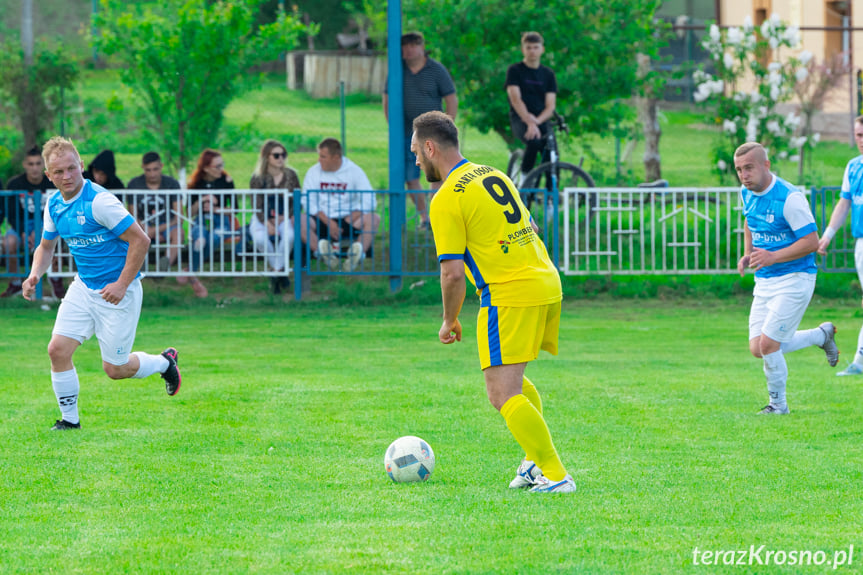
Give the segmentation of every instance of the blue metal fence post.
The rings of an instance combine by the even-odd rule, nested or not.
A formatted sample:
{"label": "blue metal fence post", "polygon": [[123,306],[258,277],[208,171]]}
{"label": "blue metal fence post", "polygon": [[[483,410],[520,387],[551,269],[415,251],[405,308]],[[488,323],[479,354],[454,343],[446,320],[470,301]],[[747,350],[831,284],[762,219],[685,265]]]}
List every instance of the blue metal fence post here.
{"label": "blue metal fence post", "polygon": [[402,26],[401,21],[401,1],[389,1],[387,7],[388,29],[387,42],[388,83],[389,155],[390,228],[389,232],[390,244],[389,248],[390,286],[392,292],[400,291],[402,280],[402,231],[405,224],[405,196],[404,192],[405,172],[403,98],[403,85],[401,47]]}
{"label": "blue metal fence post", "polygon": [[294,232],[293,259],[295,300],[300,302],[302,295],[302,263],[303,257],[301,231],[301,219],[302,215],[300,198],[301,194],[301,189],[294,189],[292,192],[292,204]]}

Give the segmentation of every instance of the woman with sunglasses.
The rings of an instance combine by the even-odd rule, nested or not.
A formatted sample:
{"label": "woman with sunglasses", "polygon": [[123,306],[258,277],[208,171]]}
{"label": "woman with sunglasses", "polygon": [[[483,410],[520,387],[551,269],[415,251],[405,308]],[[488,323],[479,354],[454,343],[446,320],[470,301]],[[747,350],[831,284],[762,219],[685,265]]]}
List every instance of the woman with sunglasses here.
{"label": "woman with sunglasses", "polygon": [[[262,147],[249,185],[250,189],[263,189],[286,190],[276,194],[259,194],[255,196],[256,218],[252,219],[249,230],[257,252],[265,254],[269,267],[275,272],[284,272],[286,259],[292,248],[294,237],[294,226],[292,217],[292,191],[301,187],[296,171],[286,165],[287,156],[286,147],[276,140],[268,139]],[[278,294],[289,285],[288,278],[286,274],[274,276],[271,280],[273,292]],[[301,238],[304,244],[309,241],[305,219],[301,219]],[[317,237],[313,237],[313,245],[317,244]]]}

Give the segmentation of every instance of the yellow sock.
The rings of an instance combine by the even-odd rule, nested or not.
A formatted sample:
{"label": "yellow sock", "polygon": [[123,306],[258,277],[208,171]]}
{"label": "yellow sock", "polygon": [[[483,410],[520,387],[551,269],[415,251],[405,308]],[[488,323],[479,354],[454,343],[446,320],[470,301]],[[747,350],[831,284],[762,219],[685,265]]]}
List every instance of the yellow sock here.
{"label": "yellow sock", "polygon": [[512,397],[503,405],[500,411],[513,436],[525,452],[528,458],[538,465],[545,476],[553,481],[560,481],[567,475],[566,471],[554,447],[548,427],[541,414],[525,395],[521,394]]}
{"label": "yellow sock", "polygon": [[522,392],[534,406],[539,413],[542,414],[542,401],[537,389],[529,379],[525,376],[523,376]]}

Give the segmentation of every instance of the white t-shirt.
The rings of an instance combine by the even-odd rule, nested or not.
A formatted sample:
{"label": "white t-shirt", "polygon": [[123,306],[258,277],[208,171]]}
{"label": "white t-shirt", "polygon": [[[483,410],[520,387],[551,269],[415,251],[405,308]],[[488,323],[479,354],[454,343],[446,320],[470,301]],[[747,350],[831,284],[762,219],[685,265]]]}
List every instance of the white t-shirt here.
{"label": "white t-shirt", "polygon": [[312,217],[322,211],[328,218],[344,218],[354,211],[373,212],[376,207],[375,193],[370,192],[356,193],[360,191],[369,191],[373,189],[368,178],[362,169],[346,157],[342,157],[342,162],[340,168],[334,172],[323,171],[319,162],[311,167],[305,175],[303,183],[303,191],[308,193],[307,201],[304,196],[304,208]]}

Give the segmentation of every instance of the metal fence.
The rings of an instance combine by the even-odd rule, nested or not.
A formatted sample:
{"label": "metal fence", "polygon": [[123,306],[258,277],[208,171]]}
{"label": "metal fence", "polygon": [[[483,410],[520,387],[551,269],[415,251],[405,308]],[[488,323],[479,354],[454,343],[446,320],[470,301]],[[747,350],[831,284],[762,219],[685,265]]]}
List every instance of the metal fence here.
{"label": "metal fence", "polygon": [[608,189],[568,189],[563,192],[563,244],[565,250],[560,269],[567,275],[622,274],[711,274],[736,272],[736,266],[743,249],[742,211],[739,202],[739,188],[670,188],[654,189],[632,188]]}
{"label": "metal fence", "polygon": [[[332,198],[329,209],[342,214],[370,214],[374,224],[368,230],[344,224],[338,237],[330,236],[335,258],[317,258],[318,238],[329,236],[307,208],[319,190],[238,190],[121,190],[116,193],[151,238],[150,252],[141,270],[143,276],[185,279],[192,277],[266,277],[295,276],[295,296],[301,298],[302,276],[387,276],[399,281],[404,277],[437,275],[438,267],[431,231],[407,223],[404,213],[405,192],[367,191],[327,193]],[[25,277],[31,264],[31,250],[20,249],[18,253],[0,255],[0,277]],[[54,264],[48,274],[52,277],[73,277],[77,270],[65,242],[59,241],[56,249]],[[348,270],[346,263],[350,244],[362,241],[368,234],[370,241],[364,258],[355,269]],[[8,199],[17,205],[21,200],[44,206],[46,194],[27,195],[22,192],[0,191],[0,207]],[[35,210],[26,223],[38,240],[42,231],[41,210]],[[19,262],[18,273],[10,273],[10,262],[14,258]],[[273,221],[267,215],[280,212],[286,216]],[[393,217],[392,205],[398,206],[399,216]]]}
{"label": "metal fence", "polygon": [[[596,189],[572,188],[561,193],[562,240],[563,252],[559,267],[565,275],[649,275],[724,274],[737,273],[737,262],[743,254],[743,219],[738,188],[672,188],[654,189],[632,188]],[[844,226],[833,241],[827,256],[818,258],[820,270],[831,272],[854,271],[854,238],[850,236],[849,226]],[[840,188],[829,187],[802,191],[808,194],[818,229],[822,230],[826,227]]]}
{"label": "metal fence", "polygon": [[[323,234],[318,221],[308,213],[309,197],[317,191],[257,190],[194,190],[149,191],[123,190],[118,195],[145,229],[162,229],[153,235],[149,256],[141,271],[149,277],[275,277],[293,274],[295,297],[302,298],[302,276],[388,276],[395,288],[406,277],[438,275],[438,266],[431,231],[405,223],[405,191],[344,192],[332,209],[348,214],[354,206],[366,206],[353,212],[374,214],[375,226],[365,231],[345,226],[339,241],[333,241],[337,258],[328,260],[316,258],[317,238]],[[565,275],[641,275],[722,274],[737,273],[736,265],[743,252],[743,221],[738,188],[572,188],[561,192],[556,203],[552,192],[532,190],[544,199],[534,203],[533,218],[540,223],[547,247]],[[854,239],[846,225],[838,233],[827,256],[818,258],[820,269],[832,272],[854,271]],[[819,231],[825,227],[838,196],[839,188],[824,188],[807,191]],[[20,249],[18,254],[4,254],[0,277],[24,277],[30,268],[30,250]],[[70,277],[75,275],[75,264],[64,242],[59,242],[50,276]],[[349,270],[346,262],[350,245],[366,235],[371,236],[366,256],[356,269]],[[261,209],[292,205],[281,233],[277,233],[278,223],[268,230]],[[0,206],[5,199],[21,200],[23,193],[0,191]],[[41,233],[41,220],[37,215],[30,223],[37,239]],[[19,260],[19,273],[10,273],[10,258]],[[39,194],[31,200],[37,205],[43,203]]]}

